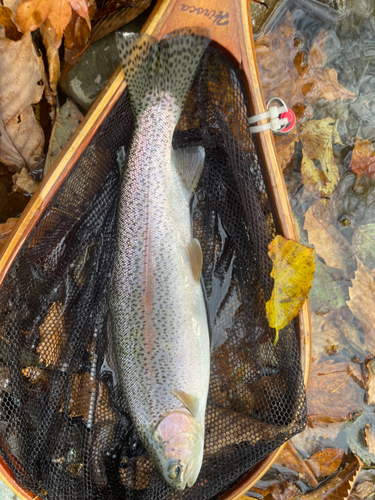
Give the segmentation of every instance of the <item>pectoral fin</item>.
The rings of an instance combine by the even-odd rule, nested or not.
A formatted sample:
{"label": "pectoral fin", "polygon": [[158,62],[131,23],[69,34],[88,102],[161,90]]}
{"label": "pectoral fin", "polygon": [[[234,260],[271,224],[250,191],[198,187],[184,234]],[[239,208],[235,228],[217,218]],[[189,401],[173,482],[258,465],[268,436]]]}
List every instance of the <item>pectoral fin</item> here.
{"label": "pectoral fin", "polygon": [[203,147],[199,146],[197,147],[180,149],[176,150],[172,150],[172,155],[175,166],[178,172],[187,197],[189,199],[197,186],[203,169],[205,157],[205,151]]}
{"label": "pectoral fin", "polygon": [[178,399],[193,415],[194,416],[196,416],[198,412],[199,406],[199,402],[197,397],[188,394],[182,391],[176,390],[171,390],[170,393]]}
{"label": "pectoral fin", "polygon": [[186,248],[191,269],[193,277],[198,284],[200,279],[203,262],[203,256],[200,244],[198,240],[194,238],[188,245]]}

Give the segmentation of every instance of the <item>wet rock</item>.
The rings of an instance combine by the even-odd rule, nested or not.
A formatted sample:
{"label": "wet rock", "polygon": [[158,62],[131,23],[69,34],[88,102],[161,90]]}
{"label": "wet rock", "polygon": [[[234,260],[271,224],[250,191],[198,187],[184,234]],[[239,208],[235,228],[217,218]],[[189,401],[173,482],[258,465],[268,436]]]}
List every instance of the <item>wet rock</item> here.
{"label": "wet rock", "polygon": [[[88,111],[91,106],[116,69],[120,62],[115,41],[115,32],[114,32],[89,46],[81,59],[71,70],[67,75],[64,80],[59,83],[60,87],[65,94],[73,99],[84,111]],[[118,31],[121,32],[139,32],[146,20],[149,13],[148,9],[142,15]]]}

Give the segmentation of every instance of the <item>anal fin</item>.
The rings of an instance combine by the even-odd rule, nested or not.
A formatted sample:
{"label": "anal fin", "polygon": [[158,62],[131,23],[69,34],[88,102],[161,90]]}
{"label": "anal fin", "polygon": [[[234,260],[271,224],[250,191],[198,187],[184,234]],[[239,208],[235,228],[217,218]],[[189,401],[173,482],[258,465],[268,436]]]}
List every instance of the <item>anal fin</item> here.
{"label": "anal fin", "polygon": [[188,256],[190,266],[194,280],[199,284],[202,269],[203,261],[203,256],[200,243],[195,237],[187,246],[186,249]]}

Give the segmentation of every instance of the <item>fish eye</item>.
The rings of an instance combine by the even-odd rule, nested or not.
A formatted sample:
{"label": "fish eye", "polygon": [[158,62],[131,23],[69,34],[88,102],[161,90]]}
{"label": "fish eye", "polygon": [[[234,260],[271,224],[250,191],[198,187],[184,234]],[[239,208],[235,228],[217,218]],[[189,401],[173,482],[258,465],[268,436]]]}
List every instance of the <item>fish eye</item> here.
{"label": "fish eye", "polygon": [[177,479],[179,476],[181,472],[181,467],[177,464],[173,464],[175,465],[171,465],[168,471],[168,474],[171,479]]}

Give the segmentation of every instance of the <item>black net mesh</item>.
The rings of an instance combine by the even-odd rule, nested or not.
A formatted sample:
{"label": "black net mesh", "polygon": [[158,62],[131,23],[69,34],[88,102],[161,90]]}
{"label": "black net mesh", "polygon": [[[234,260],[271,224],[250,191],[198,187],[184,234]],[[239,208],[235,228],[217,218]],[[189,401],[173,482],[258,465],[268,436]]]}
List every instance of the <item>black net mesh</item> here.
{"label": "black net mesh", "polygon": [[272,292],[271,264],[266,247],[278,232],[260,157],[247,127],[248,104],[239,75],[217,50],[207,48],[174,137],[174,148],[202,145],[206,148],[206,160],[203,174],[192,201],[191,211],[195,234],[201,242],[204,256],[203,279],[212,343],[210,389],[206,417],[205,451],[202,470],[194,487],[179,493],[168,486],[146,455],[129,418],[118,385],[107,334],[107,290],[113,259],[116,212],[119,190],[117,151],[123,145],[128,148],[132,127],[132,117],[126,92],[120,99],[90,143],[34,228],[5,277],[0,293],[0,453],[21,486],[44,498],[59,500],[120,499],[214,499],[231,487],[258,462],[305,426],[306,402],[297,340],[293,323],[282,330],[277,347],[273,346],[274,333],[268,326],[264,307]]}

